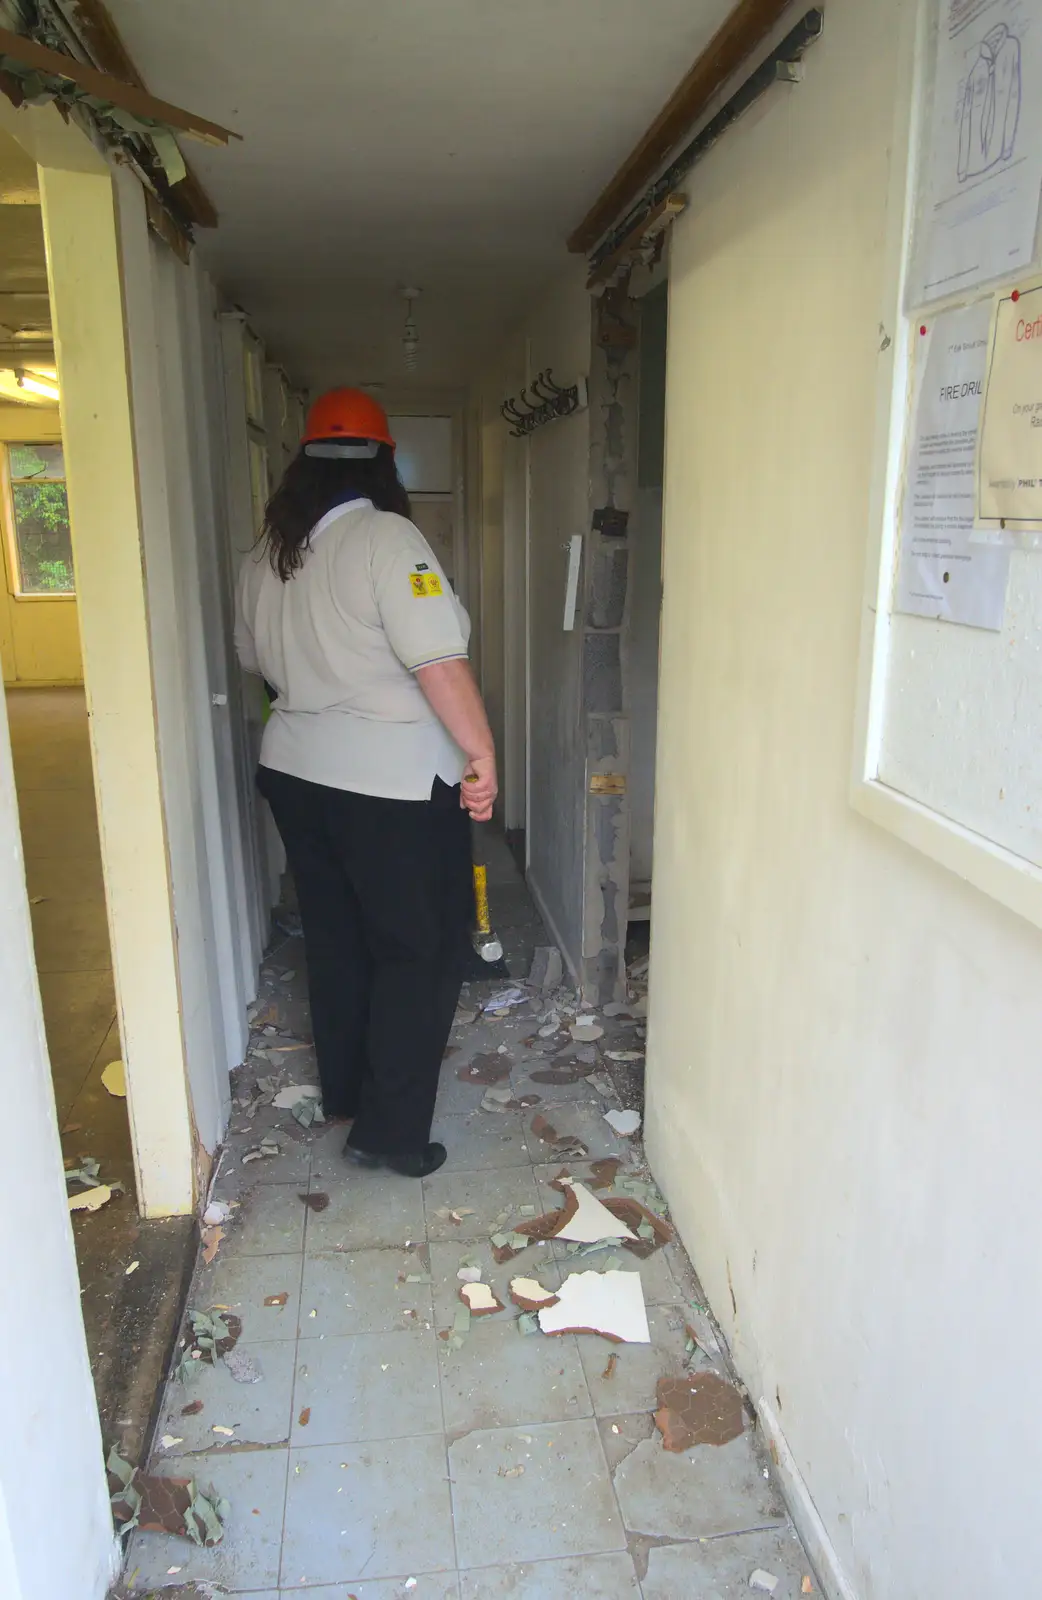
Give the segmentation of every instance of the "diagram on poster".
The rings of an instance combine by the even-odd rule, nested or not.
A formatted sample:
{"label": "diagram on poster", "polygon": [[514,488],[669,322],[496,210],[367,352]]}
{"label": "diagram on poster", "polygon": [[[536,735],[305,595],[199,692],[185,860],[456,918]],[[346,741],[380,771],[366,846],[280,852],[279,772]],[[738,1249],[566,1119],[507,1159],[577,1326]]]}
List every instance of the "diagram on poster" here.
{"label": "diagram on poster", "polygon": [[1007,529],[1042,528],[1042,285],[1000,297],[996,305],[984,389],[977,476],[977,512],[981,522],[1004,523]]}
{"label": "diagram on poster", "polygon": [[912,431],[901,515],[900,559],[895,610],[996,631],[1002,627],[1009,566],[1009,552],[972,543],[976,446],[987,358],[991,302],[939,314],[918,342]]}
{"label": "diagram on poster", "polygon": [[1037,0],[938,0],[940,12],[937,26],[932,119],[924,161],[917,273],[913,276],[912,303],[923,304],[949,294],[969,290],[1025,265],[1033,259],[1042,184],[1042,9]]}

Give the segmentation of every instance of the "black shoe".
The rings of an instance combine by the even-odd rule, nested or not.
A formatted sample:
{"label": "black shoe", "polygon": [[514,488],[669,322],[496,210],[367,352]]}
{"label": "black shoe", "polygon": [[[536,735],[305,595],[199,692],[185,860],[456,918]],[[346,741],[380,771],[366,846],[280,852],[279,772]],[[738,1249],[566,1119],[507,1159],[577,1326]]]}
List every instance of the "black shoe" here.
{"label": "black shoe", "polygon": [[447,1159],[447,1150],[441,1143],[430,1142],[421,1153],[381,1154],[362,1151],[349,1143],[344,1146],[344,1157],[357,1165],[369,1168],[387,1168],[403,1175],[418,1178],[426,1177],[439,1169]]}

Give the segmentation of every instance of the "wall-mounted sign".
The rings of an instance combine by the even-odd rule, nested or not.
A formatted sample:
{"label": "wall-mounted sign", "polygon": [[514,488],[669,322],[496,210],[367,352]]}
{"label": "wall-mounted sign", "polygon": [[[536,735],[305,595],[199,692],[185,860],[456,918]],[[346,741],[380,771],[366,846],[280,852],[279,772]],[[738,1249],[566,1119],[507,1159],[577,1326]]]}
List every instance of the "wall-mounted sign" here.
{"label": "wall-mounted sign", "polygon": [[1042,284],[1030,289],[1001,296],[996,303],[983,397],[977,475],[977,511],[981,520],[1019,529],[1042,527]]}
{"label": "wall-mounted sign", "polygon": [[925,157],[917,272],[913,275],[912,304],[922,304],[952,293],[962,293],[1029,265],[1033,257],[1042,181],[1042,17],[1034,0],[938,0],[932,114]]}
{"label": "wall-mounted sign", "polygon": [[917,346],[912,429],[901,510],[900,561],[895,608],[902,612],[996,630],[1002,627],[1009,566],[1009,553],[972,543],[976,449],[992,307],[986,300],[972,307],[940,313],[916,333]]}

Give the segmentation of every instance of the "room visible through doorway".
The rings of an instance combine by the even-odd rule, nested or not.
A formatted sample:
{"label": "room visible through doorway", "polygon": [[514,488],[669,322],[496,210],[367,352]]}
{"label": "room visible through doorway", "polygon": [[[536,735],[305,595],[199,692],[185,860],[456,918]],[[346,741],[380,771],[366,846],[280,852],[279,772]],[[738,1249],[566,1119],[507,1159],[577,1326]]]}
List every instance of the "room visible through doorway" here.
{"label": "room visible through doorway", "polygon": [[191,1218],[145,1223],[139,1216],[134,1154],[121,1068],[122,1051],[96,803],[87,695],[84,682],[60,406],[37,166],[12,140],[0,137],[0,517],[0,652],[36,964],[63,1160],[69,1197],[105,1184],[114,1193],[98,1210],[73,1211],[72,1221],[87,1342],[105,1442],[134,1450],[144,1436],[177,1321],[192,1235]]}

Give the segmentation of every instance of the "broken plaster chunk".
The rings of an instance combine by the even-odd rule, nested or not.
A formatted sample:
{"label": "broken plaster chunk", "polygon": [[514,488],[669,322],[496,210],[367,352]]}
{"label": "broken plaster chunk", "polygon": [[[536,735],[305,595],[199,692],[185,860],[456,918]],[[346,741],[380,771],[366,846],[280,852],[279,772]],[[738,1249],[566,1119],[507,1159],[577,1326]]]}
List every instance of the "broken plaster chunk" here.
{"label": "broken plaster chunk", "polygon": [[291,1108],[291,1114],[295,1121],[304,1128],[308,1128],[317,1123],[322,1124],[326,1121],[319,1099],[312,1096],[308,1096],[297,1101]]}
{"label": "broken plaster chunk", "polygon": [[775,1576],[761,1569],[756,1569],[749,1578],[749,1587],[754,1590],[774,1594],[777,1589],[780,1580]]}
{"label": "broken plaster chunk", "polygon": [[120,1058],[108,1063],[101,1075],[102,1084],[109,1094],[118,1098],[127,1098],[127,1091],[124,1062]]}
{"label": "broken plaster chunk", "polygon": [[534,1117],[530,1126],[533,1134],[554,1149],[560,1157],[582,1160],[588,1156],[589,1149],[577,1135],[559,1134],[555,1127],[540,1113]]}
{"label": "broken plaster chunk", "polygon": [[232,1206],[227,1202],[216,1200],[211,1200],[204,1211],[202,1218],[202,1223],[207,1226],[214,1226],[226,1223],[230,1218]]}
{"label": "broken plaster chunk", "polygon": [[[559,1239],[584,1244],[590,1244],[605,1240],[634,1239],[638,1236],[627,1225],[614,1215],[582,1184],[567,1178],[560,1183],[565,1192],[565,1210],[572,1212],[555,1234]],[[575,1199],[574,1209],[569,1204],[569,1194]]]}
{"label": "broken plaster chunk", "polygon": [[563,962],[560,950],[556,946],[536,947],[528,979],[529,986],[545,993],[556,989],[561,983],[563,976]]}
{"label": "broken plaster chunk", "polygon": [[533,1278],[517,1277],[510,1281],[510,1294],[513,1301],[523,1312],[531,1313],[557,1303],[558,1297],[555,1292],[546,1288]]}
{"label": "broken plaster chunk", "polygon": [[741,1394],[730,1382],[714,1372],[701,1372],[683,1378],[663,1377],[657,1384],[657,1408],[653,1419],[663,1439],[663,1449],[679,1454],[698,1445],[723,1446],[744,1432],[745,1417]]}
{"label": "broken plaster chunk", "polygon": [[569,1275],[559,1291],[556,1305],[540,1309],[538,1314],[541,1331],[545,1334],[587,1333],[596,1334],[617,1343],[650,1344],[651,1340],[640,1273],[614,1270],[602,1274],[592,1271]]}
{"label": "broken plaster chunk", "polygon": [[604,1114],[604,1118],[619,1136],[633,1136],[641,1126],[641,1114],[634,1110],[613,1110]]}
{"label": "broken plaster chunk", "polygon": [[259,1145],[246,1151],[241,1159],[241,1166],[257,1160],[276,1158],[280,1152],[280,1148],[277,1142],[273,1140],[263,1140]]}
{"label": "broken plaster chunk", "polygon": [[458,1292],[459,1298],[474,1318],[495,1314],[504,1310],[504,1306],[486,1283],[478,1282],[463,1282]]}
{"label": "broken plaster chunk", "polygon": [[518,1103],[514,1098],[512,1089],[508,1087],[488,1087],[482,1097],[481,1109],[488,1112],[503,1113],[513,1109],[518,1109]]}
{"label": "broken plaster chunk", "polygon": [[583,1044],[592,1043],[603,1037],[604,1029],[592,1019],[580,1018],[570,1027],[569,1031],[573,1040]]}
{"label": "broken plaster chunk", "polygon": [[318,1098],[321,1092],[319,1086],[311,1085],[294,1084],[282,1089],[275,1097],[272,1103],[276,1109],[293,1110],[296,1105],[303,1100],[310,1098]]}
{"label": "broken plaster chunk", "polygon": [[111,1186],[102,1184],[68,1197],[68,1208],[70,1212],[81,1211],[95,1212],[110,1201],[113,1195],[113,1190]]}
{"label": "broken plaster chunk", "polygon": [[216,1257],[220,1244],[225,1235],[225,1229],[218,1224],[201,1228],[201,1241],[203,1248],[203,1260],[209,1266]]}

